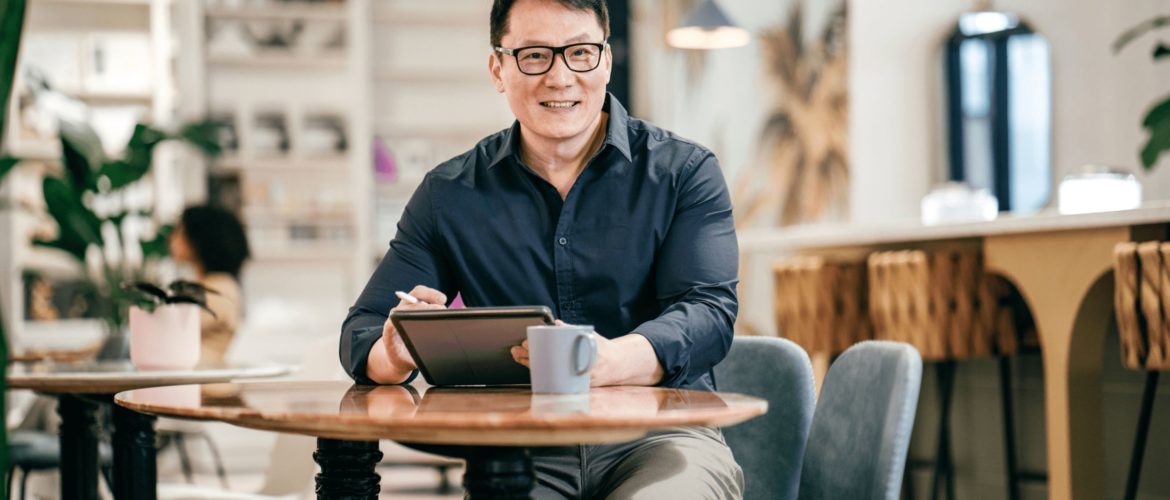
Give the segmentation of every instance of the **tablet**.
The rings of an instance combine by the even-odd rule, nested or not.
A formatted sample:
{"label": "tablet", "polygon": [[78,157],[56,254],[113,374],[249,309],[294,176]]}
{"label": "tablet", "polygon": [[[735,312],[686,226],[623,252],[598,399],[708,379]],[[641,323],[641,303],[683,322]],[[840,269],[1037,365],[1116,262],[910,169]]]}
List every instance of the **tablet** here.
{"label": "tablet", "polygon": [[390,318],[427,383],[437,386],[502,385],[530,384],[529,369],[517,363],[511,356],[510,348],[525,341],[527,326],[553,324],[554,318],[549,308],[544,306],[513,306],[435,310],[396,310],[391,313]]}

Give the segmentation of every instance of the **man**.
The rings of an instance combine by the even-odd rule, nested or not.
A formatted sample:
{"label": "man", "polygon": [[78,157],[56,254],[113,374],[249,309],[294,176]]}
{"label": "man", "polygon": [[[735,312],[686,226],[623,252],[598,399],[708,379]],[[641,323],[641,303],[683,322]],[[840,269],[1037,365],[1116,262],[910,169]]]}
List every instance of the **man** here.
{"label": "man", "polygon": [[[517,119],[513,127],[488,137],[467,153],[443,163],[428,174],[408,203],[388,252],[344,322],[340,354],[343,365],[358,383],[399,384],[413,380],[417,368],[387,316],[390,308],[443,308],[458,291],[468,306],[547,305],[565,322],[594,325],[599,341],[598,358],[592,373],[592,386],[650,385],[713,390],[712,368],[729,349],[737,307],[735,292],[738,254],[729,196],[715,156],[702,147],[633,117],[605,89],[613,65],[605,0],[495,0],[491,15],[490,75]],[[736,498],[742,495],[742,475],[717,429],[681,428],[620,445],[547,448],[532,452],[538,483],[534,497],[679,498]],[[425,304],[413,305],[395,300],[394,290],[408,290]],[[527,347],[513,347],[516,362],[528,365]]]}

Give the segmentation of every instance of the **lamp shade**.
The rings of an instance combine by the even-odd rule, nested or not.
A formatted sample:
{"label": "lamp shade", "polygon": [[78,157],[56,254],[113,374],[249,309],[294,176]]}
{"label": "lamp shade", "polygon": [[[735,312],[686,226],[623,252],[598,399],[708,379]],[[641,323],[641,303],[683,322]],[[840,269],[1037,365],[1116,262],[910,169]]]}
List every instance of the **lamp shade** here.
{"label": "lamp shade", "polygon": [[667,43],[673,47],[685,49],[714,49],[740,47],[749,44],[750,36],[746,30],[735,25],[713,0],[703,0],[701,4],[689,15],[681,26],[667,33]]}

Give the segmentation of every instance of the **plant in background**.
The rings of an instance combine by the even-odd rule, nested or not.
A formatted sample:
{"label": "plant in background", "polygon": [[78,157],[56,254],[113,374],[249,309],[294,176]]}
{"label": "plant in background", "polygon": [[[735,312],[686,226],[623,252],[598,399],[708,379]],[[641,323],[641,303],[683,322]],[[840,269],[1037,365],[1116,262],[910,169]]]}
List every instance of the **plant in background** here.
{"label": "plant in background", "polygon": [[[1149,138],[1139,154],[1143,166],[1147,171],[1153,168],[1162,152],[1170,150],[1170,94],[1152,106],[1143,119],[1142,125],[1148,132]],[[1170,16],[1160,16],[1148,20],[1124,32],[1113,44],[1114,52],[1118,52],[1138,37],[1150,31],[1170,24]],[[1151,55],[1155,62],[1170,55],[1170,47],[1164,42],[1158,42]]]}
{"label": "plant in background", "polygon": [[[185,125],[172,134],[145,124],[137,124],[121,157],[107,157],[97,134],[88,124],[61,120],[58,127],[62,150],[61,169],[47,169],[42,182],[42,190],[47,214],[57,226],[54,234],[39,234],[33,237],[33,245],[63,251],[81,264],[97,291],[96,306],[110,334],[121,333],[128,321],[127,306],[131,298],[119,285],[126,280],[143,280],[148,263],[165,256],[167,251],[166,240],[170,227],[157,224],[153,217],[153,194],[150,185],[140,181],[150,172],[156,147],[165,141],[176,140],[190,144],[208,155],[219,155],[219,146],[215,139],[218,126],[211,122],[199,122]],[[20,159],[4,159],[0,166],[15,164]]]}
{"label": "plant in background", "polygon": [[175,304],[195,304],[215,317],[216,313],[207,307],[206,295],[220,293],[198,283],[184,280],[177,280],[166,285],[165,289],[150,282],[145,281],[125,282],[121,287],[123,291],[129,294],[130,304],[138,307],[148,312],[152,312],[159,307]]}

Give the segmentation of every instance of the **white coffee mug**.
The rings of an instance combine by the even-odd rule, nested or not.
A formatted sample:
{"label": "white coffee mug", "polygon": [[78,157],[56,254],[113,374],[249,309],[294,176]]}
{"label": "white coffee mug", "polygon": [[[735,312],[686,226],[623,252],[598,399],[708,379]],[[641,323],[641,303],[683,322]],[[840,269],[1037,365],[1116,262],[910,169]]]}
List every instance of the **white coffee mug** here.
{"label": "white coffee mug", "polygon": [[590,371],[595,363],[597,355],[597,345],[592,326],[576,325],[565,325],[553,326],[528,326],[527,331],[531,384],[533,393],[558,394],[575,394],[588,393],[590,385]]}

